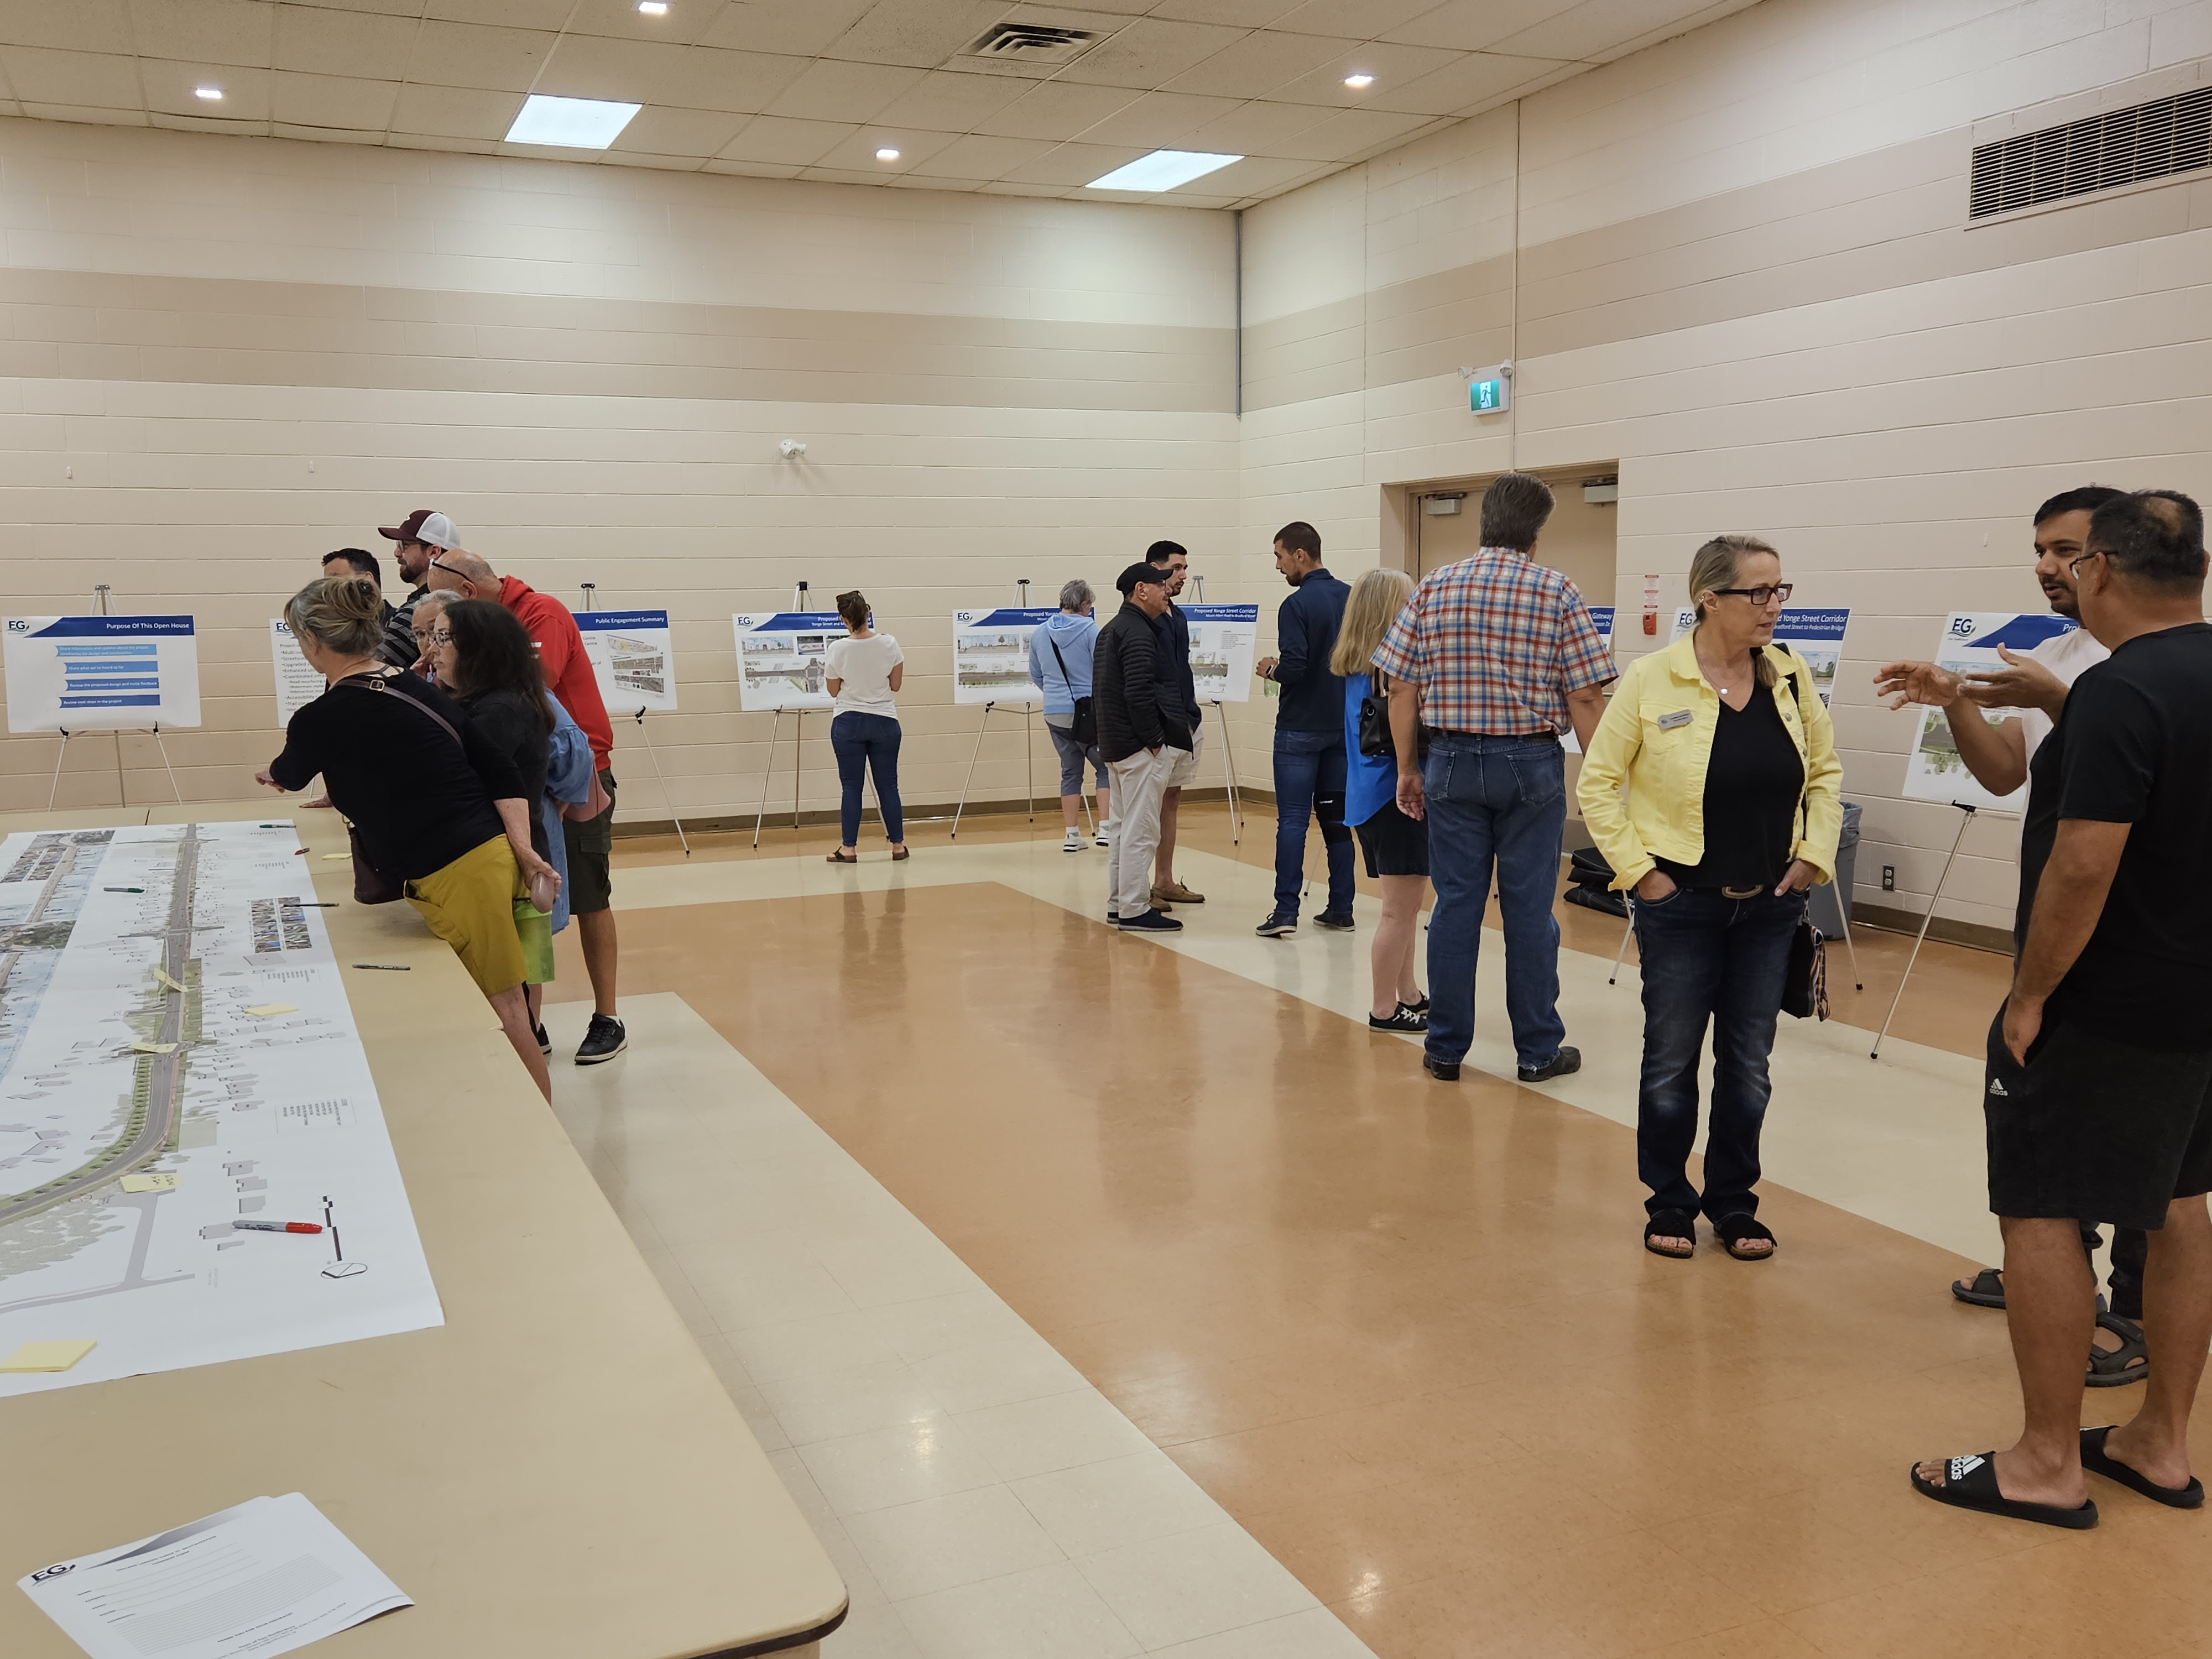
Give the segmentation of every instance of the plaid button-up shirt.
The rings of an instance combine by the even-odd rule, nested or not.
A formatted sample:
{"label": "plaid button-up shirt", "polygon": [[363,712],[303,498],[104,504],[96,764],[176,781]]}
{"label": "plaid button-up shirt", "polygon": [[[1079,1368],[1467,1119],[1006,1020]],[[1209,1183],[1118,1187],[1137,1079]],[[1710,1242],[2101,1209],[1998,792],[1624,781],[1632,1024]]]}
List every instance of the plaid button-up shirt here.
{"label": "plaid button-up shirt", "polygon": [[1569,731],[1566,695],[1617,678],[1609,653],[1574,584],[1563,574],[1514,550],[1485,547],[1472,557],[1433,571],[1419,584],[1372,659],[1387,674],[1422,688],[1424,724],[1446,731],[1495,735]]}

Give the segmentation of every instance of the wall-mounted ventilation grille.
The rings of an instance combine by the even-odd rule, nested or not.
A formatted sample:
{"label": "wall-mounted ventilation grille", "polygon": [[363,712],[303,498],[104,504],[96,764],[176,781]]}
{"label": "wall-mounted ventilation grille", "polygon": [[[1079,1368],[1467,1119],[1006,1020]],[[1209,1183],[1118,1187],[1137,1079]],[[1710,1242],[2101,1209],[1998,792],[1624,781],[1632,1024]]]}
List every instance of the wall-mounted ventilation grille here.
{"label": "wall-mounted ventilation grille", "polygon": [[1978,218],[2169,176],[2212,165],[2212,87],[2199,87],[2188,92],[1979,146],[1972,153],[1970,217]]}
{"label": "wall-mounted ventilation grille", "polygon": [[1073,61],[1100,37],[1094,32],[1066,27],[1023,23],[999,23],[968,48],[963,55],[994,61],[1028,64],[1056,64]]}

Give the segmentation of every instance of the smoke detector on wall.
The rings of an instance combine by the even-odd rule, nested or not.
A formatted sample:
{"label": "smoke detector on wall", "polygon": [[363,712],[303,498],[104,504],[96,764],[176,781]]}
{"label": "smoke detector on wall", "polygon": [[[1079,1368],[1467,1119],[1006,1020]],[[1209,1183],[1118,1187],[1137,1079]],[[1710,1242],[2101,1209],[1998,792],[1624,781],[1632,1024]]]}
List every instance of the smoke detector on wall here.
{"label": "smoke detector on wall", "polygon": [[805,455],[807,446],[804,441],[787,438],[779,443],[779,452],[786,459],[794,459]]}

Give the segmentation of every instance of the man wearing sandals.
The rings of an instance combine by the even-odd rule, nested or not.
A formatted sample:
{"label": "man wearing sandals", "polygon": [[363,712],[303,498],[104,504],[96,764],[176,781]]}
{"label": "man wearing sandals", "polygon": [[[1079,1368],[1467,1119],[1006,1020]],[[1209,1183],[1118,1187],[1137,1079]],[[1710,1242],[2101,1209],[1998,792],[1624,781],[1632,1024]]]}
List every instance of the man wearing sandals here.
{"label": "man wearing sandals", "polygon": [[[2013,988],[1990,1031],[1984,1097],[1991,1203],[2006,1237],[2006,1306],[2025,1408],[2024,1433],[2011,1449],[1930,1460],[1911,1471],[1915,1490],[1952,1505],[2073,1529],[2096,1524],[2085,1470],[2173,1508],[2200,1507],[2204,1490],[2190,1469],[2187,1426],[2212,1333],[2212,1030],[2201,1012],[2212,994],[2212,891],[2194,877],[2212,830],[2212,627],[2202,618],[2205,560],[2203,513],[2186,495],[2154,489],[2122,497],[2095,510],[2084,552],[2072,562],[2082,623],[2113,654],[2081,676],[2030,769]],[[2081,1428],[2083,1348],[2095,1320],[2095,1282],[2080,1246],[2077,1218],[2136,1227],[2149,1232],[2144,1330],[2153,1364],[2140,1413],[2124,1425]]]}
{"label": "man wearing sandals", "polygon": [[[2022,656],[1999,647],[2006,668],[1982,674],[1958,676],[1931,662],[1902,661],[1887,664],[1875,676],[1877,694],[1890,697],[1893,710],[1919,703],[1944,708],[1961,758],[1975,780],[1996,796],[2008,796],[2024,786],[2035,753],[2050,733],[2075,678],[2110,654],[2088,630],[2079,627],[2046,641]],[[2142,1332],[2143,1268],[2148,1239],[2139,1229],[2115,1228],[2111,1260],[2109,1311],[2100,1313],[2090,1350],[2087,1381],[2094,1388],[2140,1382],[2148,1372]],[[2115,489],[2091,485],[2063,492],[2040,505],[2033,520],[2034,573],[2054,614],[2080,622],[2069,562],[2084,554],[2093,511],[2124,493]],[[1964,1303],[2002,1310],[2005,1305],[2002,1269],[1991,1267],[1952,1284],[1952,1295]],[[2096,1224],[2081,1224],[2084,1250],[2094,1254],[2102,1242]],[[1978,709],[2011,711],[2011,719],[1975,718]]]}

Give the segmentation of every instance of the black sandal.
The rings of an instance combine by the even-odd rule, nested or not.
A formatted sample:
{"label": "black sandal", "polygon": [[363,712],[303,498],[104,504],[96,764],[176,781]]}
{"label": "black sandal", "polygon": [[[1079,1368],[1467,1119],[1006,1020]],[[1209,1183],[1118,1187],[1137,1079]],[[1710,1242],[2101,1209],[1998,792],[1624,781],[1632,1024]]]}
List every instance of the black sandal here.
{"label": "black sandal", "polygon": [[2006,1305],[2002,1268],[1989,1267],[1979,1270],[1972,1281],[1954,1280],[1950,1291],[1956,1300],[1975,1306],[2002,1310]]}
{"label": "black sandal", "polygon": [[2105,1442],[2113,1425],[2081,1431],[2081,1460],[2085,1469],[2122,1485],[2166,1506],[2179,1509],[2197,1509],[2204,1504],[2205,1492],[2202,1480],[2193,1476],[2185,1487],[2176,1489],[2152,1481],[2139,1471],[2116,1460],[2105,1451]]}
{"label": "black sandal", "polygon": [[2120,1346],[2107,1352],[2093,1343],[2085,1380],[2087,1387],[2100,1388],[2130,1385],[2143,1381],[2150,1375],[2147,1344],[2140,1325],[2100,1307],[2095,1325],[2121,1338]]}
{"label": "black sandal", "polygon": [[856,864],[860,861],[857,855],[847,856],[840,850],[832,850],[827,856],[826,861],[835,864],[846,865]]}
{"label": "black sandal", "polygon": [[[1688,1260],[1695,1252],[1696,1218],[1692,1212],[1678,1209],[1662,1211],[1650,1215],[1642,1233],[1646,1251],[1669,1260]],[[1679,1238],[1691,1240],[1691,1248],[1686,1250],[1660,1248],[1654,1241],[1659,1238]]]}
{"label": "black sandal", "polygon": [[2096,1526],[2099,1514],[2093,1500],[2072,1509],[2013,1500],[2002,1497],[1994,1468],[1994,1452],[1948,1458],[1946,1467],[1946,1481],[1940,1486],[1923,1480],[1916,1464],[1909,1470],[1912,1487],[1923,1495],[1950,1506],[2069,1529],[2086,1529]]}
{"label": "black sandal", "polygon": [[[1771,1231],[1751,1215],[1741,1212],[1722,1218],[1714,1224],[1715,1231],[1729,1256],[1739,1261],[1755,1261],[1770,1260],[1778,1252],[1778,1245]],[[1767,1243],[1771,1248],[1764,1251],[1751,1251],[1739,1248],[1744,1243],[1760,1241]]]}

